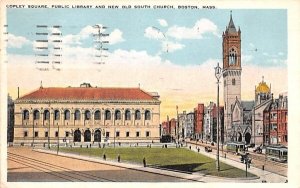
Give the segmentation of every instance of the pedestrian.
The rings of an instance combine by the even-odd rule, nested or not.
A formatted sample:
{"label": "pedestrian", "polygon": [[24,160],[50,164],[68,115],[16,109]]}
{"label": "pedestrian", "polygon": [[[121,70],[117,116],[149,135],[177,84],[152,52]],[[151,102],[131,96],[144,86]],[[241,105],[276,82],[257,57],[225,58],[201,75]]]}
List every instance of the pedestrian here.
{"label": "pedestrian", "polygon": [[120,161],[120,155],[119,153],[117,159],[119,163]]}
{"label": "pedestrian", "polygon": [[90,142],[90,147],[91,149],[91,145],[92,145]]}
{"label": "pedestrian", "polygon": [[104,153],[103,158],[105,161],[106,159],[106,155]]}
{"label": "pedestrian", "polygon": [[146,167],[146,160],[144,156],[143,161],[143,166]]}
{"label": "pedestrian", "polygon": [[189,146],[190,151],[191,150],[191,146]]}
{"label": "pedestrian", "polygon": [[200,152],[200,148],[198,146],[198,154]]}

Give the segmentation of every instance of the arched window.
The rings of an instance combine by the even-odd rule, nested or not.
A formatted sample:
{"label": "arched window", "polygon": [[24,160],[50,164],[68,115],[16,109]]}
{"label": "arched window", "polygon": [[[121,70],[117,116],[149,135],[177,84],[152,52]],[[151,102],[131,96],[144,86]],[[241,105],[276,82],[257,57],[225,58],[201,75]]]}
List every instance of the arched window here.
{"label": "arched window", "polygon": [[35,110],[33,114],[33,119],[36,120],[40,119],[40,112],[37,110]]}
{"label": "arched window", "polygon": [[45,110],[44,113],[44,120],[50,120],[50,114],[49,110]]}
{"label": "arched window", "polygon": [[60,114],[59,110],[55,110],[54,113],[54,120],[59,120],[60,118]]}
{"label": "arched window", "polygon": [[136,120],[140,120],[141,118],[141,114],[139,110],[136,110],[135,114],[135,118]]}
{"label": "arched window", "polygon": [[85,120],[90,120],[91,118],[91,114],[89,110],[86,110],[85,113]]}
{"label": "arched window", "polygon": [[116,110],[115,113],[115,120],[121,120],[121,112],[118,110]]}
{"label": "arched window", "polygon": [[235,85],[236,83],[235,79],[233,77],[232,81],[232,85]]}
{"label": "arched window", "polygon": [[80,120],[80,111],[79,110],[75,110],[74,119],[76,120]]}
{"label": "arched window", "polygon": [[105,120],[111,120],[111,112],[108,110],[106,110],[105,113]]}
{"label": "arched window", "polygon": [[23,120],[29,120],[29,111],[28,110],[24,110],[23,113]]}
{"label": "arched window", "polygon": [[64,119],[66,120],[70,120],[70,111],[69,110],[65,110],[64,115]]}
{"label": "arched window", "polygon": [[131,119],[131,115],[130,110],[126,110],[125,113],[125,120],[130,120]]}
{"label": "arched window", "polygon": [[229,52],[229,64],[232,65],[236,64],[237,58],[237,53],[233,47]]}
{"label": "arched window", "polygon": [[100,120],[101,118],[100,111],[98,109],[96,112],[95,110],[94,117],[95,120]]}
{"label": "arched window", "polygon": [[146,110],[145,113],[145,120],[150,120],[151,118],[151,114],[149,110]]}

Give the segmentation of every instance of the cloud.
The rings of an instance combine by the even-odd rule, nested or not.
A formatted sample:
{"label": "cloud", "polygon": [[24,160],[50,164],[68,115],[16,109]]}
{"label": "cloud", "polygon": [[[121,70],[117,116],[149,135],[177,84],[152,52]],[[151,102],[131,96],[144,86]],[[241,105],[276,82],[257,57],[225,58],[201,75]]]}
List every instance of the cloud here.
{"label": "cloud", "polygon": [[168,25],[167,21],[163,19],[158,19],[159,24],[163,27],[167,27]]}
{"label": "cloud", "polygon": [[177,42],[165,41],[163,42],[162,43],[162,51],[167,52],[173,52],[177,50],[178,50],[182,49],[186,46]]}
{"label": "cloud", "polygon": [[123,37],[123,34],[121,30],[117,29],[115,29],[115,30],[111,32],[111,34],[107,38],[109,42],[110,45],[111,43],[111,45],[119,43],[125,41]]}
{"label": "cloud", "polygon": [[243,54],[242,53],[241,58],[242,63],[248,64],[251,63],[252,59],[253,61],[253,56],[251,55]]}
{"label": "cloud", "polygon": [[[76,34],[69,34],[62,37],[61,36],[62,42],[62,44],[69,46],[83,45],[84,40],[91,39],[93,38],[93,34],[97,34],[98,30],[94,27],[90,25],[88,25],[86,26],[80,30],[80,32]],[[122,31],[118,29],[114,29],[109,35],[108,37],[104,37],[102,38],[109,41],[109,44],[116,44],[125,41],[122,35],[123,35]],[[101,33],[102,32],[108,33],[106,31],[106,29],[101,29]],[[101,27],[103,26],[100,24],[96,24],[98,25]],[[57,30],[57,31],[61,32],[58,30]]]}
{"label": "cloud", "polygon": [[[146,51],[128,50],[124,50],[120,49],[110,52],[105,65],[97,65],[92,63],[92,49],[79,47],[70,47],[66,53],[69,57],[62,57],[62,71],[55,71],[52,69],[49,71],[38,71],[34,62],[35,56],[13,55],[8,55],[8,88],[11,95],[16,96],[15,90],[19,85],[22,91],[31,91],[39,87],[42,78],[45,87],[57,87],[78,86],[83,82],[90,82],[93,86],[108,87],[138,87],[139,82],[145,91],[157,91],[161,97],[161,120],[167,116],[174,117],[176,112],[175,107],[177,105],[183,110],[192,110],[198,102],[206,104],[210,101],[216,101],[216,79],[214,75],[214,68],[219,60],[217,59],[208,59],[203,62],[199,62],[200,65],[191,65],[185,66],[177,65],[168,60],[164,59],[157,55],[150,55]],[[256,65],[244,64],[242,74],[242,100],[253,100],[254,86],[260,82],[263,75],[267,84],[271,83],[275,97],[280,93],[287,90],[287,67],[263,67]],[[222,96],[223,89],[220,86],[220,96]],[[220,102],[222,106],[223,97],[220,97]],[[18,79],[15,79],[15,75],[18,75]],[[17,73],[22,72],[22,74]]]}
{"label": "cloud", "polygon": [[272,59],[268,59],[267,62],[270,66],[286,66],[287,64],[287,60],[285,59],[271,58]]}
{"label": "cloud", "polygon": [[220,37],[217,32],[217,27],[213,22],[208,19],[204,18],[202,18],[195,23],[193,27],[190,28],[186,27],[177,26],[177,25],[170,27],[167,32],[167,35],[180,40],[181,39],[202,39],[204,34],[209,33],[211,33],[219,37]]}
{"label": "cloud", "polygon": [[153,27],[148,27],[145,29],[144,36],[151,39],[157,39],[155,40],[163,39],[165,37],[163,33],[157,28]]}
{"label": "cloud", "polygon": [[31,43],[31,41],[26,38],[22,36],[16,36],[10,33],[8,35],[8,40],[7,47],[10,48],[21,48],[25,45],[30,45]]}

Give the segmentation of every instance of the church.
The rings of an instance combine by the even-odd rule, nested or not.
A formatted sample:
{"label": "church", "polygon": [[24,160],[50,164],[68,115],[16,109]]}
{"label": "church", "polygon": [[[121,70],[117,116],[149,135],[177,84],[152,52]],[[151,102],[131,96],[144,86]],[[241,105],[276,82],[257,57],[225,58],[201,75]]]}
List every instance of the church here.
{"label": "church", "polygon": [[223,66],[224,98],[224,138],[225,142],[230,142],[232,141],[243,142],[247,144],[263,145],[264,126],[263,115],[265,110],[269,107],[273,100],[271,90],[271,84],[269,87],[265,82],[263,76],[261,82],[254,89],[255,101],[241,101],[241,86],[242,82],[241,77],[242,72],[241,51],[241,32],[240,28],[236,29],[231,14],[230,16],[230,20],[228,25],[223,33]]}
{"label": "church", "polygon": [[[236,29],[232,17],[231,13],[229,23],[225,31],[222,36],[223,40],[222,46],[223,52],[223,81],[224,87],[223,91],[224,99],[224,142],[232,141],[236,141],[237,134],[238,124],[240,124],[238,117],[233,117],[233,109],[238,107],[240,112],[241,104],[241,74],[242,70],[241,63],[241,32],[240,28]],[[235,120],[235,123],[232,121]],[[238,114],[235,115],[239,116]]]}
{"label": "church", "polygon": [[88,144],[99,143],[133,143],[144,142],[151,143],[160,141],[160,102],[158,93],[154,92],[147,92],[139,88],[115,88],[93,87],[89,83],[84,83],[77,87],[65,87],[67,88],[51,87],[47,88],[41,87],[15,100],[15,115],[14,138],[14,145],[58,144],[56,142],[68,144],[84,143]]}

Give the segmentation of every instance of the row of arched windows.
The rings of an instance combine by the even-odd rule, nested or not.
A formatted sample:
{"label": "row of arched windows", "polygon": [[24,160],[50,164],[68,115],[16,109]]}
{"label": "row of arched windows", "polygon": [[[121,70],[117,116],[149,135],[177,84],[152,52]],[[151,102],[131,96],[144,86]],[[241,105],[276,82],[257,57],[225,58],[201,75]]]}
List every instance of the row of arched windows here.
{"label": "row of arched windows", "polygon": [[[87,109],[84,113],[84,120],[91,120],[91,112]],[[43,120],[50,120],[50,114],[49,110],[45,110],[43,114]],[[109,110],[105,110],[104,117],[105,120],[111,120],[111,111]],[[40,113],[38,110],[34,110],[33,115],[33,120],[39,120],[40,118]],[[101,119],[101,115],[100,110],[96,110],[94,113],[94,120],[99,120]],[[70,120],[71,115],[70,114],[70,110],[66,110],[62,113],[64,113],[64,120]],[[74,116],[74,120],[80,120],[81,118],[81,114],[79,110],[75,110]],[[141,114],[140,110],[136,110],[134,114],[135,120],[141,120]],[[60,120],[60,111],[55,109],[54,114],[54,120]],[[115,120],[121,120],[121,111],[116,109],[115,114]],[[28,120],[29,118],[29,111],[24,109],[23,114],[23,120]],[[125,120],[131,120],[131,114],[130,110],[126,110],[125,113]],[[151,112],[148,110],[146,110],[144,116],[145,114],[145,120],[150,120],[151,118]]]}

